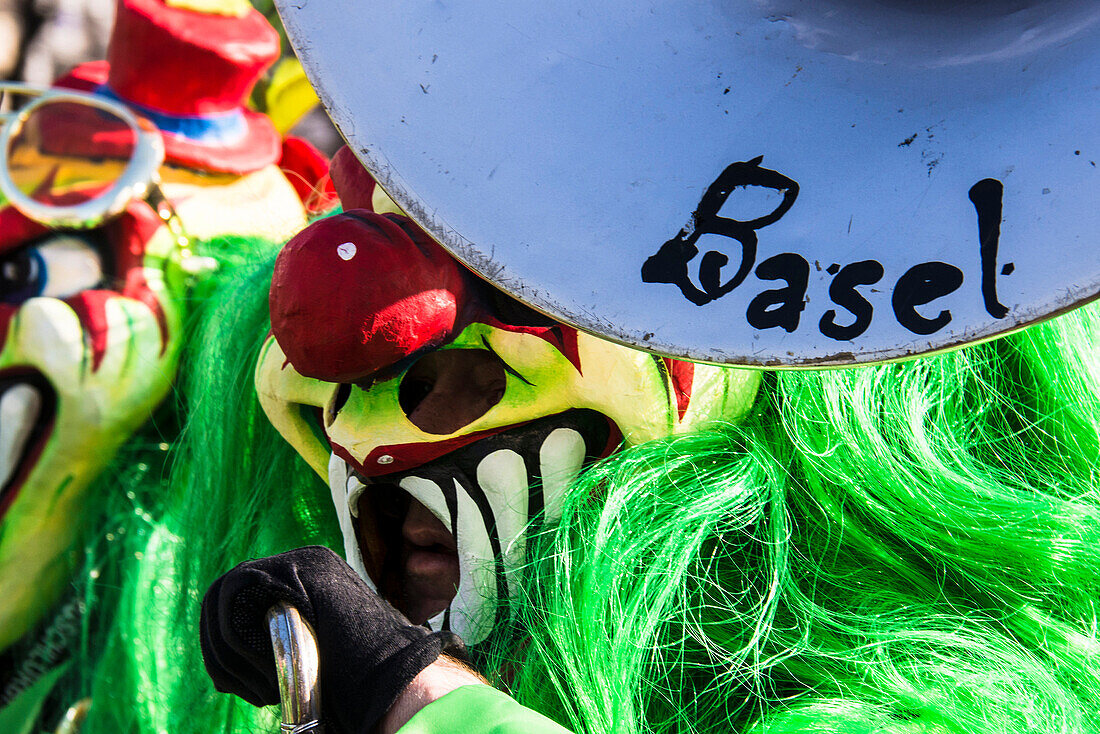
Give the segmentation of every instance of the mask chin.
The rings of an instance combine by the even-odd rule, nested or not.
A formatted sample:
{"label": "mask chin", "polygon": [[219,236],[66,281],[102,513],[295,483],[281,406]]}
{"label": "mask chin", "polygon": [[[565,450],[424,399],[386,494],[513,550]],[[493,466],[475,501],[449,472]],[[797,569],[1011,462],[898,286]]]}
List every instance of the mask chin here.
{"label": "mask chin", "polygon": [[[609,454],[620,443],[617,429],[605,416],[590,410],[573,410],[532,421],[468,445],[424,465],[395,474],[365,480],[335,454],[330,461],[329,481],[344,537],[348,563],[384,597],[401,610],[421,615],[444,595],[445,555],[458,560],[451,604],[424,621],[433,629],[449,629],[462,636],[468,645],[478,644],[505,621],[507,600],[518,591],[517,570],[524,564],[527,535],[533,521],[558,518],[566,490],[588,463]],[[425,520],[417,505],[422,506],[437,523]]]}

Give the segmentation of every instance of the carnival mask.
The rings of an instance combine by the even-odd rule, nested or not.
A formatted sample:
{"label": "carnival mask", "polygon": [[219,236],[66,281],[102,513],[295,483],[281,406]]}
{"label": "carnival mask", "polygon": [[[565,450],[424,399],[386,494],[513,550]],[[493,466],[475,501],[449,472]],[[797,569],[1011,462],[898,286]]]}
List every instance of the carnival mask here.
{"label": "carnival mask", "polygon": [[263,212],[286,211],[282,232],[302,223],[305,215],[294,191],[273,166],[247,176],[206,174],[166,165],[158,131],[120,105],[96,95],[8,86],[3,91],[27,103],[9,117],[0,137],[0,190],[0,439],[0,651],[23,636],[55,601],[69,579],[76,539],[94,501],[85,490],[123,444],[167,394],[179,361],[187,285],[207,263],[190,253],[188,236],[222,233],[258,234],[254,219],[273,234],[281,225]]}
{"label": "carnival mask", "polygon": [[[261,404],[278,430],[328,480],[342,529],[349,563],[413,621],[458,632],[470,645],[480,642],[500,621],[501,604],[516,591],[528,526],[538,518],[555,519],[570,483],[587,464],[629,444],[696,428],[709,421],[737,419],[749,408],[760,377],[754,372],[704,366],[655,356],[610,343],[548,319],[472,276],[406,217],[358,209],[314,223],[286,245],[277,263],[271,292],[272,332],[256,367]],[[346,205],[371,200],[342,190],[337,165],[351,156],[336,156],[333,176]]]}

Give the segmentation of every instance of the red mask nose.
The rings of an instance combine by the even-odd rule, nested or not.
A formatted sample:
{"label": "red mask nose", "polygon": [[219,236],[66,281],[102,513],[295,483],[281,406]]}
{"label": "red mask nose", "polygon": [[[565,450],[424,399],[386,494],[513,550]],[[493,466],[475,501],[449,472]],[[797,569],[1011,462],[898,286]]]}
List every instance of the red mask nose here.
{"label": "red mask nose", "polygon": [[354,210],[312,223],[292,239],[277,257],[270,294],[270,307],[273,333],[293,367],[302,375],[330,382],[354,382],[363,380],[422,349],[446,342],[455,332],[469,277],[461,267],[410,220],[394,215],[380,215],[364,210]]}

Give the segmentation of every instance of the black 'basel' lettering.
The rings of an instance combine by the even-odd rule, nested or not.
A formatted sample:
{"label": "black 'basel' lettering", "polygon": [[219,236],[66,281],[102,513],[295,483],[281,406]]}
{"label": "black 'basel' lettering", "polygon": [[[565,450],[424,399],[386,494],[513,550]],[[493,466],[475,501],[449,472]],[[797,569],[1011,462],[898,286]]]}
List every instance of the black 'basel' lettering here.
{"label": "black 'basel' lettering", "polygon": [[[742,283],[752,269],[755,260],[758,241],[756,231],[777,221],[790,209],[798,195],[798,183],[775,171],[761,167],[762,155],[749,161],[730,164],[706,190],[688,225],[645,261],[640,271],[643,282],[676,284],[688,301],[701,306],[725,295]],[[771,212],[755,219],[744,221],[718,216],[719,212],[736,187],[760,186],[777,190],[783,194],[782,202]],[[695,287],[688,275],[688,264],[698,253],[697,240],[706,233],[728,237],[740,243],[740,262],[734,275],[723,282],[721,270],[731,260],[727,254],[710,250],[700,259],[698,279],[701,287]]]}
{"label": "black 'basel' lettering", "polygon": [[1008,312],[1008,308],[999,302],[996,288],[997,260],[1002,212],[1003,184],[996,179],[986,178],[974,184],[969,191],[969,197],[977,212],[980,247],[981,271],[981,290],[986,311],[995,318],[1003,318]]}
{"label": "black 'basel' lettering", "polygon": [[951,312],[945,308],[935,318],[929,319],[919,314],[915,307],[929,303],[958,289],[964,280],[963,272],[957,267],[941,262],[927,262],[914,265],[899,278],[895,286],[892,297],[892,304],[896,320],[906,329],[920,335],[929,335],[941,329],[951,321]]}
{"label": "black 'basel' lettering", "polygon": [[749,324],[758,330],[779,327],[790,333],[798,327],[801,313],[805,307],[810,269],[808,261],[799,255],[788,253],[783,253],[772,257],[762,262],[755,271],[756,276],[765,280],[787,280],[787,285],[782,288],[766,290],[754,297],[748,306],[746,317]]}
{"label": "black 'basel' lettering", "polygon": [[[786,281],[786,286],[761,291],[751,298],[746,313],[747,323],[756,330],[780,328],[789,333],[796,331],[808,302],[810,266],[805,256],[793,253],[777,254],[756,265],[759,230],[780,220],[791,208],[799,194],[799,185],[787,176],[761,167],[762,155],[750,160],[729,165],[706,191],[688,225],[646,260],[641,269],[642,282],[676,284],[685,298],[699,307],[722,297],[741,285],[751,272],[763,281]],[[892,312],[898,324],[912,333],[926,337],[945,328],[954,319],[946,301],[936,314],[934,306],[922,308],[957,291],[964,283],[964,271],[954,265],[936,260],[912,265],[897,279],[891,293]],[[834,307],[825,309],[817,323],[821,335],[837,341],[854,341],[869,329],[875,316],[873,298],[860,291],[860,287],[878,284],[885,276],[885,266],[874,258],[842,265],[834,263],[824,270],[833,277],[827,291]],[[1004,185],[1000,181],[986,177],[969,188],[969,196],[977,215],[981,272],[980,283],[985,312],[997,319],[1005,318],[1010,309],[999,301],[997,277],[1011,275],[1015,263],[997,264],[1003,212]],[[744,221],[718,215],[735,189],[754,186],[782,193],[782,201],[766,215]],[[719,235],[740,244],[740,261],[732,277],[724,277],[722,270],[731,264],[732,256],[720,248],[700,253],[699,239],[704,235]],[[696,282],[689,278],[689,263],[697,261]]]}
{"label": "black 'basel' lettering", "polygon": [[833,309],[827,310],[819,321],[819,331],[827,337],[841,341],[852,340],[864,333],[871,323],[873,312],[873,305],[856,290],[857,285],[871,285],[876,283],[884,276],[884,268],[877,260],[865,260],[845,265],[837,273],[829,288],[829,295],[833,302],[851,312],[855,317],[855,321],[845,327],[836,323],[837,312]]}

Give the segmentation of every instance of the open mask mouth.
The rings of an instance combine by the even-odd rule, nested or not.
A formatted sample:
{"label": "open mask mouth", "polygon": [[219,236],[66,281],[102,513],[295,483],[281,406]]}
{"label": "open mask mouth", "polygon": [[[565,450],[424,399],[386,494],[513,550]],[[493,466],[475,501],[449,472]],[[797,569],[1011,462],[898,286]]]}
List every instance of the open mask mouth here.
{"label": "open mask mouth", "polygon": [[17,370],[0,374],[0,521],[3,518],[35,464],[52,431],[56,412],[56,393],[45,378],[37,371]]}
{"label": "open mask mouth", "polygon": [[453,629],[470,644],[477,644],[500,620],[503,602],[516,592],[515,571],[523,564],[528,526],[536,519],[556,519],[566,490],[587,464],[612,453],[622,437],[610,419],[592,410],[576,409],[535,420],[489,436],[410,470],[366,479],[335,458],[330,469],[330,484],[334,494],[346,498],[350,524],[344,531],[350,561],[372,582],[381,594],[415,623],[427,623],[432,629]]}

